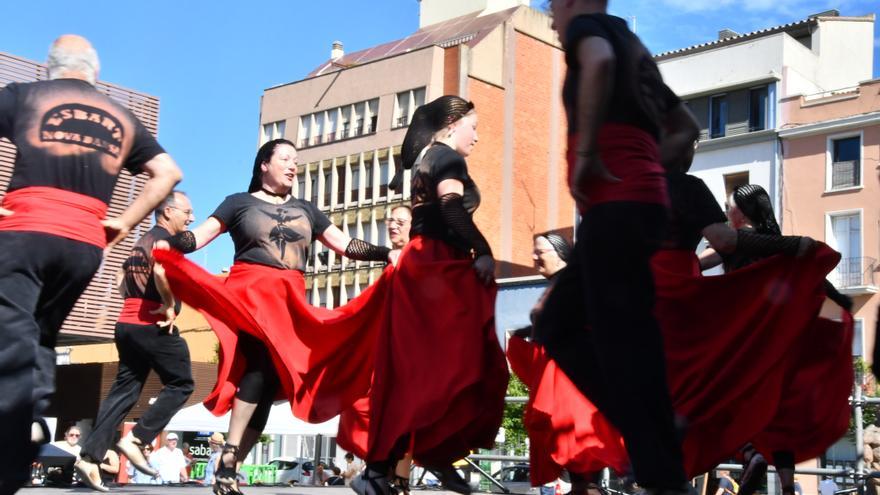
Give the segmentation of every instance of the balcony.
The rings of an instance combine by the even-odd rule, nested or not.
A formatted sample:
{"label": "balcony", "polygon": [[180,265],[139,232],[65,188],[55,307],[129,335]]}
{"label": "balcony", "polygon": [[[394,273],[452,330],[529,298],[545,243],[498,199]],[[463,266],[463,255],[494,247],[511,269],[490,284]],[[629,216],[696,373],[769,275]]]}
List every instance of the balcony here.
{"label": "balcony", "polygon": [[875,282],[875,278],[874,274],[877,267],[877,260],[871,258],[864,257],[860,258],[843,258],[838,265],[829,275],[829,279],[841,293],[849,295],[861,295],[874,294],[880,292]]}

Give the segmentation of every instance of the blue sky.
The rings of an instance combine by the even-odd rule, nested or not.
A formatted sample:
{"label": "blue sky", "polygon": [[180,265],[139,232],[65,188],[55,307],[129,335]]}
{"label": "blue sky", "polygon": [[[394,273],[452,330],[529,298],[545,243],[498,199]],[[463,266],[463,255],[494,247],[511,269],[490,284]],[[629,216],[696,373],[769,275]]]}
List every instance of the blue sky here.
{"label": "blue sky", "polygon": [[[341,40],[349,52],[405,36],[418,28],[418,0],[342,0],[315,2],[300,0],[265,0],[258,2],[223,0],[159,0],[140,2],[98,0],[77,3],[45,0],[38,2],[6,2],[0,22],[0,51],[35,60],[44,60],[48,46],[57,35],[70,32],[87,36],[98,50],[103,65],[101,79],[160,97],[160,142],[175,157],[187,175],[181,188],[191,194],[198,222],[208,216],[226,195],[246,189],[258,140],[259,102],[264,88],[300,79],[328,58],[332,41]],[[837,0],[833,3],[809,0],[611,0],[611,13],[636,20],[636,30],[653,52],[665,51],[715,39],[722,27],[744,32],[793,21],[830,8],[839,8],[844,15],[860,15],[878,11],[876,2],[864,0]],[[227,235],[193,257],[213,272],[231,264],[233,249]],[[879,38],[875,35],[875,77],[880,73]]]}

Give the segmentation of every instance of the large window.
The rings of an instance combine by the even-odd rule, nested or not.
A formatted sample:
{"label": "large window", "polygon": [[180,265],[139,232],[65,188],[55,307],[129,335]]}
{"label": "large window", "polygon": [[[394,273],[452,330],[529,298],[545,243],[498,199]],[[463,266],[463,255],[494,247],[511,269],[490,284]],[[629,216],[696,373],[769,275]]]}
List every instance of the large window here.
{"label": "large window", "polygon": [[748,184],[750,177],[748,171],[747,171],[723,175],[725,187],[725,196],[724,200],[727,201],[730,196],[737,187]]}
{"label": "large window", "polygon": [[864,340],[863,331],[864,319],[854,319],[854,335],[852,349],[852,356],[863,357],[864,355]]}
{"label": "large window", "polygon": [[366,160],[364,163],[364,174],[363,179],[365,188],[365,199],[372,199],[373,187],[373,165],[372,160]]}
{"label": "large window", "polygon": [[829,216],[830,230],[829,244],[841,254],[842,258],[832,275],[833,281],[837,287],[853,287],[863,285],[862,255],[861,248],[862,243],[861,226],[861,212],[851,212],[849,213],[833,214]]}
{"label": "large window", "polygon": [[424,87],[397,93],[395,101],[395,108],[393,117],[392,128],[397,128],[407,126],[410,122],[415,109],[425,103],[426,88]]}
{"label": "large window", "polygon": [[861,135],[831,139],[829,149],[830,161],[828,176],[829,190],[843,189],[861,186]]}
{"label": "large window", "polygon": [[388,193],[388,185],[390,180],[389,173],[390,175],[389,161],[387,157],[379,159],[379,197],[387,197]]}
{"label": "large window", "polygon": [[715,138],[724,137],[726,133],[726,126],[728,118],[728,108],[726,95],[711,96],[710,103],[710,137]]}
{"label": "large window", "polygon": [[768,86],[762,86],[764,87],[751,89],[749,93],[750,102],[749,115],[749,131],[755,131],[767,129],[769,127],[767,122],[769,111],[769,107]]}
{"label": "large window", "polygon": [[286,126],[286,121],[276,121],[278,122],[267,123],[262,126],[261,140],[261,144],[264,144],[269,141],[276,139],[283,138]]}
{"label": "large window", "polygon": [[[305,147],[314,146],[339,140],[377,132],[379,98],[369,100],[355,103],[318,112],[300,117],[299,147]],[[283,134],[283,124],[280,132]]]}

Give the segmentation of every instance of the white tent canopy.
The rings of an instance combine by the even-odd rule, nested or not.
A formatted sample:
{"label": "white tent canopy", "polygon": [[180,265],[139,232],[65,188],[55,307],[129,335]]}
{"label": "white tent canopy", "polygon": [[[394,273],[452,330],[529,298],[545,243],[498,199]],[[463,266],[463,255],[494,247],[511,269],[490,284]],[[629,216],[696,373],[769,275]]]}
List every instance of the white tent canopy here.
{"label": "white tent canopy", "polygon": [[[272,406],[264,432],[266,434],[303,435],[313,435],[336,436],[338,425],[338,417],[326,422],[318,424],[311,424],[294,417],[291,411],[289,402],[278,402]],[[176,413],[165,429],[169,431],[228,431],[230,413],[220,416],[215,416],[201,404],[197,404],[182,409]]]}

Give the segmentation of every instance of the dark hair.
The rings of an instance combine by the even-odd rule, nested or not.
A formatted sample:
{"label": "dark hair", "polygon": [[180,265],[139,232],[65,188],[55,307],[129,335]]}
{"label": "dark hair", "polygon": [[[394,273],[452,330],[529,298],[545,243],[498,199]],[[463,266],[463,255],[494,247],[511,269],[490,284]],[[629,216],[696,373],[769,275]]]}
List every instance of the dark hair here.
{"label": "dark hair", "polygon": [[436,132],[461,119],[475,108],[473,103],[455,95],[445,95],[417,108],[414,113],[404,138],[401,150],[401,166],[397,170],[389,186],[393,190],[398,192],[402,191],[402,184],[403,170],[412,168],[422,150],[430,144]]}
{"label": "dark hair", "polygon": [[353,454],[349,452],[350,453],[346,453],[344,457],[345,459],[349,459],[353,460],[354,459],[354,455]]}
{"label": "dark hair", "polygon": [[253,168],[251,181],[247,192],[251,193],[262,189],[262,174],[261,165],[265,162],[270,161],[278,145],[285,144],[295,148],[294,143],[286,139],[276,139],[267,142],[260,147],[256,155]]}
{"label": "dark hair", "polygon": [[169,195],[164,198],[157,206],[154,211],[154,216],[155,220],[159,220],[163,213],[165,208],[176,205],[176,194],[180,194],[186,196],[185,192],[178,190],[173,190]]}
{"label": "dark hair", "polygon": [[758,233],[772,235],[781,235],[781,229],[776,221],[770,197],[764,188],[759,185],[753,184],[746,184],[735,188],[732,195],[735,204],[750,221]]}
{"label": "dark hair", "polygon": [[566,238],[559,234],[552,232],[544,232],[546,233],[537,234],[534,238],[543,237],[548,241],[562,261],[568,263],[571,257],[572,251],[572,245]]}

